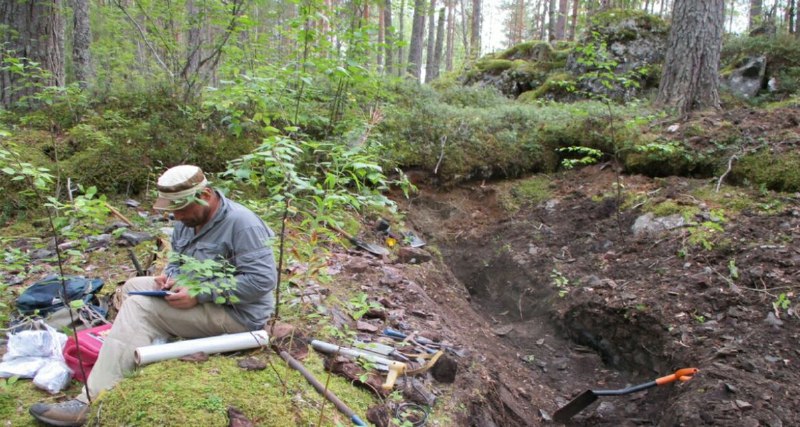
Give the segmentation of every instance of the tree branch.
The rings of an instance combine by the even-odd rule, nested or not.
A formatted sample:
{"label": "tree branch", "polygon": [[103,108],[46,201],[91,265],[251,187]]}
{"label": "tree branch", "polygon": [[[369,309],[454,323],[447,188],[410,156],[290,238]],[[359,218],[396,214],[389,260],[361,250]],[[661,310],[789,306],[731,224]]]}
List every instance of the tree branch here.
{"label": "tree branch", "polygon": [[157,61],[164,69],[168,74],[171,81],[174,80],[174,75],[167,65],[163,61],[158,54],[155,49],[150,42],[147,37],[140,25],[134,20],[120,2],[120,0],[112,0],[117,7],[124,13],[127,18],[136,28],[140,34],[142,39]]}

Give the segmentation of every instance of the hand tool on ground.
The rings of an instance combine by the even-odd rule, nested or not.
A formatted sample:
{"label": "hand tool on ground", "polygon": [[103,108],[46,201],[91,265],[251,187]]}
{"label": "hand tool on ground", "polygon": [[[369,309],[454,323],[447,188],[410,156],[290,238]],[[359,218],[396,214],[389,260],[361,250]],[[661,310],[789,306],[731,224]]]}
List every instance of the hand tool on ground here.
{"label": "hand tool on ground", "polygon": [[407,367],[405,363],[381,357],[366,351],[350,348],[342,347],[338,345],[318,340],[312,340],[311,344],[313,348],[321,352],[329,354],[339,354],[357,359],[363,359],[375,364],[381,365],[385,365],[388,369],[387,379],[381,387],[385,390],[391,390],[394,386],[398,375],[405,374]]}
{"label": "hand tool on ground", "polygon": [[411,247],[418,248],[426,245],[426,242],[419,238],[412,232],[406,232],[396,233],[392,231],[389,222],[384,219],[380,219],[376,225],[376,231],[384,234],[389,238],[393,239],[394,241],[403,243]]}
{"label": "hand tool on ground", "polygon": [[624,395],[640,391],[660,385],[672,383],[676,381],[680,381],[684,382],[690,380],[699,370],[696,368],[684,368],[678,370],[674,373],[649,382],[621,389],[613,390],[588,390],[579,395],[567,404],[554,412],[553,418],[556,422],[563,423],[567,422],[570,418],[593,403],[600,396],[613,396]]}
{"label": "hand tool on ground", "polygon": [[344,403],[313,376],[300,362],[295,359],[286,351],[280,351],[280,356],[294,369],[300,372],[315,389],[327,399],[334,404],[335,407],[352,421],[355,426],[366,426],[367,424],[362,420]]}
{"label": "hand tool on ground", "polygon": [[367,243],[349,234],[340,228],[332,224],[328,223],[328,227],[332,230],[339,233],[346,238],[355,246],[373,254],[381,256],[386,255],[390,253],[388,249],[378,245]]}
{"label": "hand tool on ground", "polygon": [[[425,349],[427,352],[432,354],[436,352],[435,348],[443,349],[459,357],[463,357],[465,355],[463,351],[443,344],[435,342],[425,337],[418,336],[413,338],[409,341]],[[400,340],[404,340],[408,339],[409,335],[397,330],[391,328],[387,328],[382,332],[385,336]]]}
{"label": "hand tool on ground", "polygon": [[400,359],[405,362],[411,361],[404,355],[398,351],[395,347],[375,342],[365,342],[356,340],[352,343],[355,348],[374,353],[379,356],[388,357],[394,357]]}

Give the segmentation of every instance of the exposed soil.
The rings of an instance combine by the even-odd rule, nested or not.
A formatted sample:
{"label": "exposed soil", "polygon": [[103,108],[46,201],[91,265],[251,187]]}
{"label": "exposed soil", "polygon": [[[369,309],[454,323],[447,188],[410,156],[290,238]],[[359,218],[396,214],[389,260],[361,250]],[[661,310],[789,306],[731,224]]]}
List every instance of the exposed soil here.
{"label": "exposed soil", "polygon": [[[723,223],[724,230],[711,250],[687,245],[687,227],[648,237],[634,237],[630,228],[642,212],[630,210],[618,214],[613,198],[596,197],[608,192],[616,177],[608,168],[592,167],[554,179],[552,200],[510,214],[502,208],[498,198],[513,182],[467,185],[445,191],[423,188],[418,196],[404,203],[410,224],[438,246],[452,274],[433,268],[405,271],[407,282],[425,291],[397,294],[409,310],[436,314],[428,320],[428,327],[471,352],[459,365],[470,368],[461,372],[456,388],[474,405],[462,425],[539,425],[558,408],[586,389],[616,389],[649,381],[683,367],[699,367],[700,373],[693,380],[624,396],[603,398],[570,420],[571,425],[684,425],[775,426],[800,424],[797,360],[798,320],[795,294],[800,276],[800,212],[797,195],[783,197],[784,208],[774,215],[745,211]],[[637,176],[624,178],[625,192],[647,192],[685,204],[697,204],[705,217],[712,208],[690,195],[692,189],[709,183],[676,178],[654,180]],[[772,306],[782,292],[790,297],[792,305],[780,309]]]}

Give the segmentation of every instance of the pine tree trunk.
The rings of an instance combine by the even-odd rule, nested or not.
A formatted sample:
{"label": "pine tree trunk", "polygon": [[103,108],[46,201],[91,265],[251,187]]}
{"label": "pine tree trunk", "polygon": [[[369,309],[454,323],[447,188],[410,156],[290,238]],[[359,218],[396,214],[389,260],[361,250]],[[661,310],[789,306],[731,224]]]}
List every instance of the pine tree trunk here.
{"label": "pine tree trunk", "polygon": [[540,18],[540,40],[547,40],[547,20],[549,13],[549,7],[551,0],[543,0],[543,9]]}
{"label": "pine tree trunk", "polygon": [[482,21],[481,0],[472,0],[472,9],[471,32],[471,37],[470,41],[471,49],[471,55],[473,59],[477,59],[480,55],[481,49],[481,27]]}
{"label": "pine tree trunk", "polygon": [[0,60],[5,60],[6,54],[21,59],[23,63],[37,62],[38,66],[50,73],[49,78],[37,78],[34,85],[25,85],[30,76],[22,76],[7,70],[0,70],[0,101],[4,107],[11,107],[22,98],[37,93],[38,85],[47,86],[61,86],[65,85],[64,62],[64,23],[61,10],[62,6],[61,0],[5,0],[0,3],[0,28],[5,27],[13,31],[1,31],[3,48],[0,52]]}
{"label": "pine tree trunk", "polygon": [[459,0],[460,4],[462,29],[461,33],[462,35],[462,40],[465,51],[466,57],[469,58],[471,57],[471,46],[468,39],[467,35],[468,31],[466,10],[464,0]]}
{"label": "pine tree trunk", "polygon": [[408,73],[419,81],[421,78],[422,62],[423,44],[425,25],[425,8],[426,4],[425,0],[415,0],[412,28],[411,39],[409,46],[408,67]]}
{"label": "pine tree trunk", "polygon": [[444,7],[440,9],[436,33],[436,39],[434,56],[433,61],[433,73],[431,77],[431,81],[438,78],[443,51],[444,38],[445,18],[446,9]]}
{"label": "pine tree trunk", "polygon": [[800,38],[800,4],[796,4],[795,11],[795,25],[796,23],[795,37]]}
{"label": "pine tree trunk", "polygon": [[436,0],[430,0],[430,6],[428,14],[428,33],[426,45],[426,57],[425,80],[427,83],[433,76],[433,63],[435,51],[435,30],[436,32],[435,8]]}
{"label": "pine tree trunk", "polygon": [[385,42],[385,74],[390,75],[394,74],[393,64],[394,66],[393,55],[394,55],[393,48],[395,37],[395,33],[393,32],[392,15],[392,5],[391,0],[385,0],[384,11],[384,24],[386,29]]}
{"label": "pine tree trunk", "polygon": [[[405,13],[406,5],[405,0],[401,0],[400,7],[399,20],[399,29],[397,39],[398,41],[402,42],[404,37],[404,33]],[[404,48],[402,43],[398,46],[397,52],[398,54],[397,68],[396,66],[398,76],[402,76],[404,68],[404,58],[405,60],[404,52]]]}
{"label": "pine tree trunk", "polygon": [[663,106],[677,108],[682,114],[692,110],[710,107],[719,109],[720,101],[718,92],[719,78],[718,72],[724,22],[724,0],[708,0],[700,2],[693,0],[676,0],[673,7],[672,22],[665,62],[656,103]]}
{"label": "pine tree trunk", "polygon": [[556,2],[558,0],[550,0],[548,8],[548,36],[547,40],[552,42],[555,38],[556,34],[556,21],[557,17]]}
{"label": "pine tree trunk", "polygon": [[384,4],[380,4],[378,7],[378,25],[379,29],[378,34],[378,41],[377,52],[376,65],[380,74],[384,74],[385,70],[384,58],[386,42],[386,30],[385,21]]}
{"label": "pine tree trunk", "polygon": [[573,0],[572,14],[571,21],[569,37],[569,40],[575,40],[576,36],[577,26],[577,18],[579,10],[579,0]]}
{"label": "pine tree trunk", "polygon": [[200,9],[194,0],[187,0],[186,4],[187,22],[188,27],[186,38],[186,63],[181,76],[190,92],[199,77],[198,75],[202,53],[202,18]]}
{"label": "pine tree trunk", "polygon": [[447,0],[447,42],[445,66],[446,71],[452,71],[453,68],[454,54],[455,26],[455,0]]}
{"label": "pine tree trunk", "polygon": [[91,30],[89,18],[89,0],[71,0],[71,6],[73,10],[73,44],[72,55],[75,79],[79,84],[81,88],[86,88],[91,81],[94,75],[93,66],[90,53],[91,39]]}
{"label": "pine tree trunk", "polygon": [[556,32],[555,36],[557,40],[561,40],[565,39],[566,25],[566,20],[568,12],[568,0],[559,0],[559,5],[558,14],[556,22]]}

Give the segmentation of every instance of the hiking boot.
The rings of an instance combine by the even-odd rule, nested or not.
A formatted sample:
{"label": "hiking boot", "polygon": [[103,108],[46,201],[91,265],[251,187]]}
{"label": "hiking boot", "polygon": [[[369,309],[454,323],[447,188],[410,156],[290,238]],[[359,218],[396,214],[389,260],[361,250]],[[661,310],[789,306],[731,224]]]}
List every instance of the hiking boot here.
{"label": "hiking boot", "polygon": [[36,419],[46,424],[54,426],[81,426],[86,422],[89,411],[89,406],[85,403],[76,399],[54,404],[37,403],[30,407],[29,412]]}

